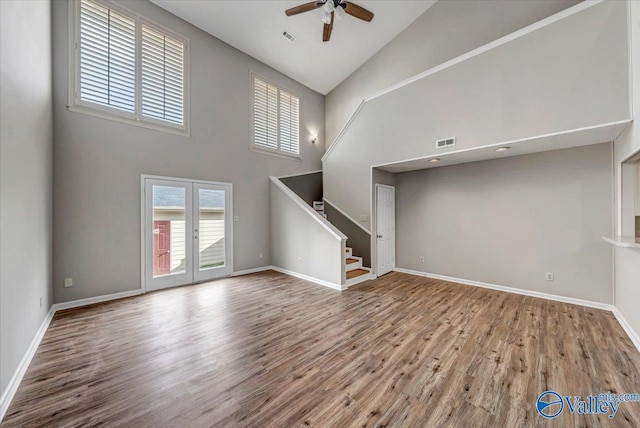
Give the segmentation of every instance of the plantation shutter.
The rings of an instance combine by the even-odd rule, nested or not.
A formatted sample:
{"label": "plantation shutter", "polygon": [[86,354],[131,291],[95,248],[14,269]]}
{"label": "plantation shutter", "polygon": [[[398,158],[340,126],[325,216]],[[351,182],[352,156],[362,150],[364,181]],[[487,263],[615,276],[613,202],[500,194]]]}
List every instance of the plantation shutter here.
{"label": "plantation shutter", "polygon": [[142,115],[148,117],[182,125],[183,121],[184,55],[184,43],[160,32],[146,25],[142,25]]}
{"label": "plantation shutter", "polygon": [[254,144],[276,150],[278,149],[278,88],[265,82],[258,78],[254,78]]}
{"label": "plantation shutter", "polygon": [[82,0],[80,8],[80,99],[130,112],[135,112],[135,81],[136,77],[135,38],[135,21],[130,18],[93,1],[87,0]]}
{"label": "plantation shutter", "polygon": [[280,131],[280,150],[286,153],[297,155],[299,154],[299,99],[296,97],[284,91],[280,91],[280,123],[279,127]]}

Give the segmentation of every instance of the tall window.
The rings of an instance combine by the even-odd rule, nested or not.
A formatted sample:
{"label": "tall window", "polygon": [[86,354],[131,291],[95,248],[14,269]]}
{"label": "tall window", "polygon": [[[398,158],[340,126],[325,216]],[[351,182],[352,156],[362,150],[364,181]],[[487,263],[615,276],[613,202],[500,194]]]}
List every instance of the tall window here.
{"label": "tall window", "polygon": [[299,158],[300,153],[299,146],[299,98],[288,91],[267,81],[256,74],[252,74],[253,98],[252,137],[251,148],[259,150]]}
{"label": "tall window", "polygon": [[186,96],[187,88],[186,68],[188,49],[188,41],[145,20],[134,13],[100,0],[77,0],[72,3],[72,20],[74,60],[70,98],[70,109],[103,116],[127,120],[145,126],[160,129],[170,129],[188,132],[188,120]]}

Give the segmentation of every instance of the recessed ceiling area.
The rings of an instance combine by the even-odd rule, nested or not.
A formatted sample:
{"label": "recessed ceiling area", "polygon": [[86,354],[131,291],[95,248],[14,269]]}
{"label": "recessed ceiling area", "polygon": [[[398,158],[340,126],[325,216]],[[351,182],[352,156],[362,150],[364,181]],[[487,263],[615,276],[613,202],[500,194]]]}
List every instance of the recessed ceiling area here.
{"label": "recessed ceiling area", "polygon": [[[345,15],[341,20],[335,20],[330,42],[323,42],[322,8],[290,17],[285,16],[285,10],[303,4],[305,0],[297,1],[233,0],[204,1],[198,0],[150,0],[155,4],[303,84],[322,94],[327,94],[435,3],[435,1],[409,0],[360,0],[353,2],[371,11],[375,16],[370,23]],[[284,30],[296,38],[293,42],[283,36]]]}
{"label": "recessed ceiling area", "polygon": [[[452,149],[448,152],[438,153],[421,158],[373,166],[381,170],[392,173],[399,173],[487,160],[555,150],[565,149],[614,141],[631,122],[624,121],[601,126],[577,130],[505,143],[501,143],[475,148],[458,150]],[[506,150],[498,150],[502,148]]]}

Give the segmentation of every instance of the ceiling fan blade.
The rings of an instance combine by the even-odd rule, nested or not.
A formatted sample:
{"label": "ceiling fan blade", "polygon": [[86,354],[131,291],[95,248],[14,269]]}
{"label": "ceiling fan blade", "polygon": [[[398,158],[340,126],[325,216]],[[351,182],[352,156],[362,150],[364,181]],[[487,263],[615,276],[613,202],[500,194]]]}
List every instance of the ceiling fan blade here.
{"label": "ceiling fan blade", "polygon": [[345,12],[350,15],[362,20],[369,22],[374,18],[374,14],[366,9],[353,3],[344,1],[343,3]]}
{"label": "ceiling fan blade", "polygon": [[326,42],[330,40],[332,30],[334,21],[335,12],[331,12],[331,20],[329,24],[324,24],[323,33],[323,42]]}
{"label": "ceiling fan blade", "polygon": [[289,9],[285,11],[286,16],[290,16],[314,10],[322,6],[324,4],[323,3],[319,1],[317,2],[311,2],[300,5]]}

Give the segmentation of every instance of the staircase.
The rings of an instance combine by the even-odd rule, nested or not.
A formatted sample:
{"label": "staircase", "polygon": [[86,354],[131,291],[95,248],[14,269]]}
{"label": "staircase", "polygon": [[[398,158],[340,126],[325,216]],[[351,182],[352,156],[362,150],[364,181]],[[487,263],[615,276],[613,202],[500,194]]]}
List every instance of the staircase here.
{"label": "staircase", "polygon": [[[362,258],[353,255],[352,248],[347,247],[345,257],[345,269],[346,277],[345,288],[367,280],[369,279],[370,269],[363,266],[362,263]],[[324,201],[314,201],[312,206],[316,213],[326,219],[328,218],[324,211]]]}
{"label": "staircase", "polygon": [[345,267],[346,279],[345,286],[348,287],[359,283],[365,281],[369,279],[370,269],[362,266],[362,257],[353,256],[352,252],[352,248],[348,247],[346,248],[345,263]]}
{"label": "staircase", "polygon": [[327,215],[324,212],[324,202],[322,201],[314,201],[313,204],[313,209],[320,215],[324,218],[327,219]]}

